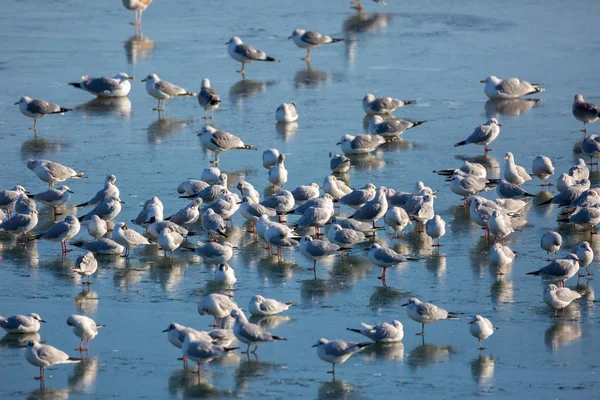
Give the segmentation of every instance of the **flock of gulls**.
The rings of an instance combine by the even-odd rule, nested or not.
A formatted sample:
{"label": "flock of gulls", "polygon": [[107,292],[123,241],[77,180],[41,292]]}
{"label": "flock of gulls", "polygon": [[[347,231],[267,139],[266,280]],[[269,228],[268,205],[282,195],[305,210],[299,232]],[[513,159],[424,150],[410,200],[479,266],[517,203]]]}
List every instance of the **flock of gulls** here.
{"label": "flock of gulls", "polygon": [[[338,142],[341,152],[330,159],[331,172],[322,183],[309,182],[292,190],[284,189],[288,176],[284,155],[276,149],[265,150],[262,159],[273,194],[265,199],[249,182],[241,181],[230,191],[228,176],[219,170],[220,154],[236,150],[257,150],[233,134],[206,124],[198,134],[204,148],[214,153],[213,165],[203,171],[200,178],[184,180],[175,190],[190,203],[173,214],[166,213],[159,197],[148,198],[134,221],[123,221],[119,217],[123,204],[114,174],[106,176],[104,184],[90,200],[77,205],[78,216],[68,215],[44,232],[34,232],[38,223],[38,203],[51,208],[56,218],[73,193],[64,182],[87,177],[85,173],[51,160],[31,159],[26,166],[49,188],[33,194],[20,185],[0,192],[0,231],[11,233],[24,241],[47,240],[61,244],[61,253],[70,253],[69,244],[86,250],[77,259],[73,272],[82,276],[82,284],[89,287],[102,259],[96,256],[114,255],[129,258],[132,250],[140,246],[159,246],[170,259],[175,251],[194,251],[207,263],[216,265],[214,280],[221,286],[221,292],[210,294],[198,302],[198,314],[214,316],[213,330],[202,331],[173,322],[164,330],[169,342],[181,351],[182,363],[195,362],[198,375],[202,364],[241,348],[245,354],[256,352],[260,344],[287,340],[249,321],[246,314],[268,316],[291,311],[292,303],[255,295],[244,309],[232,298],[237,278],[228,262],[234,255],[234,246],[228,242],[228,223],[237,212],[249,222],[250,231],[263,241],[268,251],[283,259],[285,250],[297,251],[313,263],[312,269],[316,278],[318,261],[330,257],[344,257],[349,251],[363,254],[382,271],[378,278],[386,285],[386,269],[416,260],[375,242],[377,235],[389,228],[400,241],[409,225],[433,239],[431,246],[439,248],[446,231],[446,222],[435,212],[434,201],[440,194],[419,181],[412,190],[400,191],[370,183],[362,187],[350,188],[343,178],[351,168],[352,158],[367,154],[399,138],[405,131],[426,122],[391,118],[391,113],[415,101],[366,94],[361,104],[369,117],[369,134],[343,135]],[[467,161],[456,169],[433,171],[447,178],[451,192],[460,197],[471,220],[482,228],[486,241],[492,241],[489,260],[501,268],[511,263],[516,255],[503,241],[527,228],[523,215],[533,195],[521,186],[536,177],[543,188],[555,187],[558,192],[545,203],[560,205],[558,220],[578,225],[594,234],[594,228],[600,221],[600,189],[590,187],[589,170],[583,158],[559,176],[554,186],[550,179],[556,174],[551,159],[540,154],[529,168],[518,164],[512,152],[507,152],[501,179],[491,179],[483,165]],[[585,267],[587,275],[595,254],[586,240],[564,257],[548,260],[548,265],[529,273],[550,282],[541,299],[558,315],[582,294],[565,286],[567,279],[584,275],[579,270]],[[334,368],[370,344],[400,342],[404,336],[404,325],[398,320],[348,329],[369,339],[362,342],[318,338],[314,345],[318,357]],[[219,95],[204,78],[198,94],[162,80],[154,72],[143,79],[147,93],[158,101],[156,110],[164,111],[166,101],[179,96],[196,97],[209,121],[220,104]],[[600,110],[577,93],[573,101],[572,115],[583,124],[582,155],[595,165],[600,154],[600,137],[587,134],[587,126],[599,118]],[[120,72],[112,77],[84,77],[70,85],[99,97],[123,97],[129,94],[133,77]],[[484,82],[484,95],[493,100],[517,99],[545,91],[539,85],[515,78],[503,79],[490,75]],[[28,340],[24,359],[41,370],[37,379],[43,380],[45,367],[82,361],[50,345]],[[448,319],[460,319],[462,312],[452,312],[413,297],[404,302],[407,317],[422,326],[417,335],[425,335],[425,325]],[[278,61],[234,36],[227,44],[227,53],[243,66],[238,72],[244,73],[247,63]],[[501,132],[501,123],[493,117],[453,146],[480,145],[486,154]],[[22,114],[35,120],[32,129],[37,129],[37,120],[51,114],[63,114],[71,109],[24,95],[17,103]],[[101,325],[85,315],[70,315],[66,322],[80,341],[78,351],[87,352]],[[37,313],[0,318],[0,327],[12,334],[36,333],[44,321]],[[314,48],[343,40],[296,28],[290,37],[299,48],[306,49],[306,61]],[[497,330],[489,319],[477,314],[468,320],[470,334],[481,344]],[[548,231],[540,239],[541,247],[548,255],[561,250],[562,238],[558,232]],[[295,103],[283,104],[275,112],[276,120],[288,124],[299,119]],[[135,12],[135,24],[141,24],[141,15],[152,0],[122,0],[126,8]],[[498,197],[493,201],[478,195],[494,189]],[[73,240],[78,234],[88,233],[90,240]],[[348,209],[346,218],[336,210]]]}

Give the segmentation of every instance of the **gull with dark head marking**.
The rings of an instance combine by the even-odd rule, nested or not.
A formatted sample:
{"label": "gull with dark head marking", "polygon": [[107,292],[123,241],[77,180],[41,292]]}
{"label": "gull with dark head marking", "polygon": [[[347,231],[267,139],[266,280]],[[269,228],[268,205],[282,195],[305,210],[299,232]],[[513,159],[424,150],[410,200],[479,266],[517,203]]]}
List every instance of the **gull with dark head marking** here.
{"label": "gull with dark head marking", "polygon": [[545,90],[537,84],[534,84],[514,78],[500,79],[492,75],[479,82],[485,83],[484,92],[489,99],[515,99],[520,97],[542,92]]}
{"label": "gull with dark head marking", "polygon": [[386,139],[379,135],[355,135],[345,134],[335,145],[341,145],[342,153],[349,155],[353,155],[366,154],[373,151],[380,146],[386,143]]}
{"label": "gull with dark head marking", "polygon": [[257,325],[249,322],[243,311],[238,308],[234,308],[231,312],[231,316],[236,319],[233,330],[234,334],[239,341],[248,345],[247,350],[243,354],[250,354],[250,346],[254,345],[253,354],[256,353],[259,344],[267,342],[282,341],[287,340],[286,338],[274,335],[262,329]]}
{"label": "gull with dark head marking", "polygon": [[200,376],[200,364],[209,362],[216,358],[226,357],[228,352],[235,350],[236,348],[226,348],[198,338],[192,332],[185,332],[181,348],[185,358],[197,363],[198,367],[197,371],[193,371],[191,372]]}
{"label": "gull with dark head marking", "polygon": [[373,115],[369,121],[369,133],[373,135],[379,135],[385,137],[398,137],[404,133],[408,129],[414,128],[428,121],[418,121],[414,122],[400,118],[384,120],[380,115]]}
{"label": "gull with dark head marking", "polygon": [[587,124],[596,122],[600,116],[600,109],[592,103],[586,102],[581,94],[576,94],[574,98],[572,109],[573,116],[579,121],[583,122],[584,126],[583,132],[587,133]]}
{"label": "gull with dark head marking", "polygon": [[381,280],[385,287],[386,285],[386,275],[387,269],[396,265],[409,261],[409,259],[389,248],[382,247],[379,243],[374,243],[367,247],[368,252],[367,256],[369,260],[374,264],[382,269],[382,275],[377,278]]}
{"label": "gull with dark head marking", "polygon": [[235,276],[235,270],[226,263],[222,263],[218,265],[216,271],[215,269],[214,281],[218,284],[223,287],[224,286],[232,289],[233,285],[237,282],[237,278]]}
{"label": "gull with dark head marking", "polygon": [[[174,97],[185,96],[195,96],[194,92],[190,92],[185,89],[172,84],[159,78],[158,75],[153,73],[148,75],[141,81],[146,83],[145,87],[148,94],[158,100],[158,106],[153,110],[164,111],[166,107],[165,101]],[[162,107],[160,106],[162,101]]]}
{"label": "gull with dark head marking", "polygon": [[225,222],[222,217],[218,214],[211,208],[209,208],[203,213],[201,220],[202,225],[205,231],[207,231],[209,241],[211,238],[211,234],[217,239],[219,235],[225,238],[228,238],[225,232],[226,228]]}
{"label": "gull with dark head marking", "polygon": [[65,112],[72,111],[72,109],[62,107],[56,104],[47,102],[39,99],[33,99],[28,96],[24,96],[14,105],[19,105],[20,112],[26,116],[34,119],[34,125],[28,129],[36,130],[37,119],[41,119],[50,114],[57,114],[64,115]]}
{"label": "gull with dark head marking", "polygon": [[190,179],[185,179],[177,188],[177,192],[181,195],[186,195],[181,197],[191,196],[192,197],[196,195],[206,188],[210,186],[210,184],[202,180]]}
{"label": "gull with dark head marking", "polygon": [[130,249],[136,247],[140,245],[146,245],[150,244],[147,238],[142,235],[136,231],[131,229],[123,222],[119,222],[115,227],[112,234],[112,239],[119,244],[125,247],[126,251],[123,256],[128,258],[130,254]]}
{"label": "gull with dark head marking", "polygon": [[28,315],[17,315],[6,318],[0,316],[0,327],[4,329],[8,333],[35,333],[39,331],[40,327],[40,323],[46,323],[37,313],[32,313]]}
{"label": "gull with dark head marking", "polygon": [[486,146],[493,142],[499,135],[501,126],[495,118],[491,118],[484,124],[477,126],[471,135],[466,139],[462,141],[455,144],[454,147],[462,146],[464,145],[471,144],[484,145],[484,154],[492,150]]}
{"label": "gull with dark head marking", "polygon": [[48,183],[49,187],[53,187],[57,183],[59,183],[69,179],[77,179],[86,177],[84,173],[76,171],[71,168],[56,162],[40,159],[31,159],[27,161],[27,168],[33,171],[39,179],[44,182]]}
{"label": "gull with dark head marking", "polygon": [[[86,316],[73,314],[68,317],[67,321],[67,325],[73,327],[73,331],[75,335],[81,339],[79,347],[74,350],[81,351],[89,352],[90,341],[95,338],[98,334],[98,329],[104,327],[104,325],[97,324],[94,320]],[[83,347],[83,342],[85,340],[87,341],[86,348]]]}
{"label": "gull with dark head marking", "polygon": [[219,130],[211,126],[206,126],[197,134],[200,136],[200,140],[204,148],[215,153],[215,158],[214,163],[219,164],[219,156],[221,152],[225,152],[231,150],[256,150],[255,146],[246,144],[238,137],[228,132]]}
{"label": "gull with dark head marking", "polygon": [[54,365],[61,364],[77,363],[81,362],[81,358],[74,358],[70,357],[64,352],[52,346],[38,343],[40,342],[30,340],[27,343],[27,349],[25,352],[25,359],[31,364],[40,368],[40,375],[34,379],[39,380],[44,380],[44,369]]}
{"label": "gull with dark head marking", "polygon": [[317,348],[317,356],[324,361],[332,364],[332,371],[327,371],[335,376],[335,365],[345,363],[351,356],[360,351],[367,346],[373,344],[373,342],[365,342],[361,343],[349,342],[341,340],[336,340],[330,341],[322,337],[316,344],[312,346]]}
{"label": "gull with dark head marking", "polygon": [[[266,230],[264,234],[264,240],[270,245],[277,247],[278,251],[277,254],[281,259],[282,255],[282,249],[293,247],[300,245],[298,241],[299,237],[294,230],[287,226],[279,223],[271,222]],[[259,224],[257,224],[257,232],[259,232]],[[260,217],[265,218],[266,216]]]}
{"label": "gull with dark head marking", "polygon": [[340,174],[346,173],[350,169],[351,161],[349,158],[343,155],[336,154],[330,161],[330,168],[333,173]]}
{"label": "gull with dark head marking", "polygon": [[367,94],[362,101],[363,108],[365,113],[375,115],[385,115],[390,114],[397,109],[402,107],[406,105],[412,104],[416,102],[416,100],[400,100],[395,98],[387,97],[377,97],[372,94]]}
{"label": "gull with dark head marking", "polygon": [[257,49],[250,45],[244,44],[239,37],[233,37],[226,43],[228,46],[227,50],[229,55],[235,60],[242,63],[242,68],[236,72],[244,74],[245,72],[245,64],[257,61],[279,62],[279,60],[269,56],[263,51]]}
{"label": "gull with dark head marking", "polygon": [[298,47],[303,48],[307,50],[306,55],[302,60],[309,61],[310,59],[310,53],[312,49],[320,46],[325,44],[329,44],[343,41],[345,39],[338,38],[334,38],[317,32],[304,30],[305,29],[296,29],[291,33],[293,34],[287,38],[292,39]]}
{"label": "gull with dark head marking", "polygon": [[78,257],[76,261],[76,266],[71,270],[83,277],[87,276],[87,282],[82,280],[82,285],[89,285],[93,283],[90,280],[90,276],[94,274],[97,271],[98,265],[97,261],[94,256],[91,252],[86,252]]}
{"label": "gull with dark head marking", "polygon": [[418,299],[413,297],[408,299],[407,303],[401,305],[403,307],[407,306],[407,316],[417,322],[421,323],[422,327],[422,331],[416,335],[424,336],[424,325],[433,323],[439,320],[449,319],[454,320],[458,320],[457,313],[449,312],[431,303],[423,302]]}
{"label": "gull with dark head marking", "polygon": [[67,248],[67,240],[70,240],[78,234],[80,230],[80,224],[78,220],[75,216],[69,215],[62,221],[57,222],[49,229],[41,234],[34,236],[35,239],[43,239],[61,243],[61,249],[63,254],[72,251]]}
{"label": "gull with dark head marking", "polygon": [[385,343],[392,343],[399,342],[404,338],[403,324],[399,321],[395,320],[390,323],[385,322],[375,325],[370,325],[363,323],[360,324],[364,327],[361,329],[357,329],[347,328],[348,331],[359,333],[365,336],[374,342]]}
{"label": "gull with dark head marking", "polygon": [[473,337],[477,338],[479,342],[479,350],[483,350],[486,349],[482,346],[481,341],[486,339],[492,335],[497,328],[494,327],[490,320],[486,318],[479,315],[475,315],[468,323],[470,325],[469,329],[470,333]]}
{"label": "gull with dark head marking", "polygon": [[580,269],[581,268],[585,267],[588,275],[593,275],[589,270],[589,265],[593,262],[594,258],[594,254],[593,250],[591,246],[588,241],[583,241],[577,246],[572,249],[571,252],[576,254],[579,260]]}
{"label": "gull with dark head marking", "polygon": [[98,97],[106,97],[110,98],[117,97],[124,97],[128,95],[131,89],[131,85],[130,80],[133,80],[134,78],[125,73],[118,73],[112,77],[100,77],[82,76],[80,82],[70,82],[69,85],[88,92]]}
{"label": "gull with dark head marking", "polygon": [[[219,96],[215,89],[211,88],[210,80],[205,78],[201,83],[201,88],[198,94],[198,101],[201,107],[203,107],[205,111],[203,119],[214,119],[214,112],[219,106],[221,101]],[[208,118],[205,114],[210,110],[210,115]]]}
{"label": "gull with dark head marking", "polygon": [[317,260],[323,259],[335,254],[340,250],[340,247],[336,244],[321,240],[315,239],[308,235],[306,235],[301,238],[299,248],[300,252],[306,257],[313,260],[313,268],[308,268],[316,272],[316,266]]}
{"label": "gull with dark head marking", "polygon": [[337,245],[342,249],[347,249],[356,244],[362,242],[366,241],[367,239],[364,233],[353,229],[344,228],[338,224],[333,223],[329,229],[327,235],[328,241]]}

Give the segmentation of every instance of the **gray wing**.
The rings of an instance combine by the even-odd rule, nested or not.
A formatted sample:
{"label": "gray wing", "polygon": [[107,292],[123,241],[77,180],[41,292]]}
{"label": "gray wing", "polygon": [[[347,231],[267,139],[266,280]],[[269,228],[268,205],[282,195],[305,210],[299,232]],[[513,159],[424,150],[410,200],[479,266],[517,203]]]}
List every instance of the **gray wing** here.
{"label": "gray wing", "polygon": [[434,305],[430,303],[421,303],[417,309],[418,315],[428,316],[432,318],[436,318],[436,319],[440,318],[442,319],[447,318],[448,312],[445,310]]}
{"label": "gray wing", "polygon": [[288,200],[283,196],[274,195],[262,201],[260,204],[268,208],[274,209],[275,210],[279,210],[288,206]]}
{"label": "gray wing", "polygon": [[514,94],[518,96],[537,92],[536,88],[528,82],[520,80],[516,78],[509,78],[503,80],[496,86],[496,90],[497,90],[501,93],[514,96]]}
{"label": "gray wing", "polygon": [[466,143],[479,143],[485,141],[491,135],[493,127],[488,125],[478,125],[480,126],[476,127],[472,134],[466,139]]}
{"label": "gray wing", "polygon": [[279,312],[286,307],[285,306],[285,305],[275,300],[271,299],[264,299],[266,300],[259,304],[259,309],[264,312],[266,313]]}
{"label": "gray wing", "polygon": [[10,190],[11,191],[7,190],[0,192],[0,204],[5,205],[10,203],[14,201],[18,198],[18,196],[17,192]]}
{"label": "gray wing", "polygon": [[375,253],[375,257],[383,262],[388,263],[397,263],[406,262],[407,260],[405,257],[388,248],[381,248]]}
{"label": "gray wing", "polygon": [[47,162],[44,166],[45,169],[47,169],[49,174],[56,178],[65,179],[73,177],[77,175],[77,172],[71,168],[55,162]]}
{"label": "gray wing", "polygon": [[4,221],[0,224],[0,229],[13,230],[19,228],[28,224],[30,219],[30,215],[20,214],[16,214],[18,215],[13,215],[11,218]]}
{"label": "gray wing", "polygon": [[339,201],[344,204],[348,204],[355,205],[363,204],[367,202],[372,199],[371,194],[369,190],[358,189],[353,191],[342,197]]}
{"label": "gray wing", "polygon": [[248,59],[253,60],[266,60],[267,56],[265,52],[255,49],[253,46],[245,44],[240,44],[235,47],[235,53],[239,54]]}
{"label": "gray wing", "polygon": [[52,202],[58,199],[62,196],[62,192],[59,191],[55,189],[48,189],[50,190],[33,195],[32,198],[34,198],[43,202]]}
{"label": "gray wing", "polygon": [[311,253],[316,256],[330,254],[336,251],[341,247],[332,243],[320,240],[312,240],[308,249]]}
{"label": "gray wing", "polygon": [[243,142],[237,137],[227,132],[218,130],[211,135],[211,142],[216,146],[222,149],[227,150],[234,148],[243,146]]}
{"label": "gray wing", "polygon": [[87,90],[91,92],[99,94],[110,93],[121,89],[121,85],[116,79],[105,77],[99,78],[93,78],[89,80],[81,82],[81,86]]}
{"label": "gray wing", "polygon": [[369,148],[373,148],[383,144],[384,140],[381,137],[373,135],[361,135],[357,136],[352,140],[351,147],[354,149]]}
{"label": "gray wing", "polygon": [[239,331],[240,336],[244,337],[249,341],[268,341],[272,340],[272,335],[269,333],[263,330],[258,326],[254,324],[250,323],[244,323]]}
{"label": "gray wing", "polygon": [[540,270],[541,274],[551,276],[560,276],[565,275],[568,268],[564,260],[559,259],[552,262]]}
{"label": "gray wing", "polygon": [[51,346],[47,345],[41,345],[37,353],[38,357],[43,360],[48,362],[48,363],[52,364],[63,361],[68,361],[69,357],[66,353]]}
{"label": "gray wing", "polygon": [[485,181],[477,179],[473,177],[468,177],[461,180],[460,183],[463,188],[467,190],[480,192],[479,191],[485,190]]}
{"label": "gray wing", "polygon": [[576,299],[580,298],[582,296],[577,292],[567,288],[558,288],[560,289],[555,292],[557,298],[562,301],[569,302]]}
{"label": "gray wing", "polygon": [[311,31],[306,31],[301,37],[302,41],[309,44],[314,45],[319,45],[327,43],[331,41],[330,37],[321,34],[317,32]]}
{"label": "gray wing", "polygon": [[6,322],[0,324],[5,330],[24,330],[22,329],[31,325],[29,317],[21,315],[17,315],[6,318]]}
{"label": "gray wing", "polygon": [[55,223],[52,227],[42,234],[41,238],[44,239],[54,239],[59,237],[69,230],[70,226],[71,225],[63,221],[59,222]]}
{"label": "gray wing", "polygon": [[390,97],[378,97],[369,105],[373,111],[380,112],[392,109],[398,108],[401,104],[398,100]]}
{"label": "gray wing", "polygon": [[212,88],[202,88],[198,95],[198,99],[199,103],[203,106],[216,104],[220,102],[220,98],[216,91]]}
{"label": "gray wing", "polygon": [[413,127],[415,125],[413,122],[403,119],[399,118],[399,119],[390,120],[386,120],[379,124],[377,128],[377,133],[384,133],[388,132],[397,134],[402,133],[406,130]]}
{"label": "gray wing", "polygon": [[374,218],[383,211],[384,207],[378,203],[371,204],[367,203],[354,214],[353,217],[360,220],[363,219],[370,219]]}
{"label": "gray wing", "polygon": [[61,107],[56,104],[50,103],[43,100],[37,100],[37,99],[30,102],[27,107],[27,110],[32,113],[39,114],[49,114],[55,112],[59,112]]}
{"label": "gray wing", "polygon": [[354,352],[356,348],[356,342],[347,342],[339,340],[336,340],[331,342],[327,343],[326,348],[326,353],[334,357],[342,357],[350,352]]}
{"label": "gray wing", "polygon": [[397,328],[393,327],[386,323],[374,326],[371,333],[373,338],[378,341],[396,337],[396,332]]}
{"label": "gray wing", "polygon": [[276,211],[272,208],[268,208],[260,204],[252,204],[248,209],[249,212],[253,215],[257,217],[264,215],[271,217],[276,215]]}
{"label": "gray wing", "polygon": [[182,88],[165,81],[160,81],[154,84],[155,89],[156,89],[170,96],[176,96],[189,94],[190,93],[186,90]]}

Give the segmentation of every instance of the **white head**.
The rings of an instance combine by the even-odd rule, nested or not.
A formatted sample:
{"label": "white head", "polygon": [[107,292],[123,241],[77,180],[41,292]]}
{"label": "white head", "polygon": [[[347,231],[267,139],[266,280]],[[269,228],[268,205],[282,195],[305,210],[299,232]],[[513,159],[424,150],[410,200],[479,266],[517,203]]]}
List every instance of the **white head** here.
{"label": "white head", "polygon": [[481,81],[481,83],[486,83],[486,84],[490,82],[494,84],[498,84],[496,83],[500,82],[500,79],[495,76],[491,75],[492,76],[489,76],[484,80]]}
{"label": "white head", "polygon": [[119,230],[120,229],[125,230],[129,229],[128,228],[125,222],[120,222],[116,224],[115,228]]}
{"label": "white head", "polygon": [[320,338],[317,343],[312,346],[313,347],[317,347],[325,345],[330,342],[328,340],[324,338]]}
{"label": "white head", "polygon": [[580,103],[584,102],[584,99],[582,95],[580,94],[576,94],[574,97],[574,102],[576,102]]}
{"label": "white head", "polygon": [[372,94],[368,94],[363,98],[363,102],[372,102],[376,97]]}
{"label": "white head", "polygon": [[313,241],[313,238],[310,236],[308,235],[306,235],[301,238],[300,242],[304,244],[307,244]]}
{"label": "white head", "polygon": [[155,82],[160,81],[159,76],[158,78],[157,74],[153,73],[146,76],[147,77],[143,79],[142,82]]}
{"label": "white head", "polygon": [[117,73],[114,77],[114,78],[120,80],[118,81],[123,82],[128,80],[132,80],[135,78],[127,74],[122,72],[121,73]]}
{"label": "white head", "polygon": [[558,290],[558,287],[557,286],[553,284],[549,284],[545,291],[548,292],[554,292]]}
{"label": "white head", "polygon": [[477,315],[473,317],[472,318],[468,323],[469,324],[471,324],[483,321],[483,317],[479,315]]}
{"label": "white head", "polygon": [[45,323],[46,321],[41,318],[39,314],[35,313],[30,313],[29,316],[40,322]]}
{"label": "white head", "polygon": [[290,39],[296,36],[300,36],[304,34],[306,31],[307,30],[299,29],[295,29],[292,33],[292,35],[287,39]]}
{"label": "white head", "polygon": [[513,160],[514,162],[514,157],[512,153],[511,152],[507,152],[505,155],[504,159],[507,160]]}
{"label": "white head", "polygon": [[382,117],[378,115],[373,115],[370,120],[370,124],[376,125],[380,124],[384,121],[383,117]]}
{"label": "white head", "polygon": [[28,103],[32,101],[32,98],[28,96],[24,96],[20,98],[18,102],[15,103],[15,105],[27,104]]}
{"label": "white head", "polygon": [[494,125],[501,126],[503,125],[499,124],[498,120],[496,118],[492,118],[487,121],[486,125]]}
{"label": "white head", "polygon": [[116,181],[116,176],[112,174],[110,174],[106,176],[105,180],[105,184],[112,183],[110,184],[114,184]]}
{"label": "white head", "polygon": [[202,80],[201,84],[201,88],[210,88],[210,80],[206,78]]}
{"label": "white head", "polygon": [[238,37],[233,37],[225,44],[230,44],[239,45],[243,43],[241,39]]}
{"label": "white head", "polygon": [[403,307],[418,304],[422,303],[421,302],[420,300],[414,297],[407,299],[407,302],[401,305]]}
{"label": "white head", "polygon": [[345,135],[343,135],[337,144],[338,145],[342,144],[346,142],[351,141],[356,137],[348,134]]}

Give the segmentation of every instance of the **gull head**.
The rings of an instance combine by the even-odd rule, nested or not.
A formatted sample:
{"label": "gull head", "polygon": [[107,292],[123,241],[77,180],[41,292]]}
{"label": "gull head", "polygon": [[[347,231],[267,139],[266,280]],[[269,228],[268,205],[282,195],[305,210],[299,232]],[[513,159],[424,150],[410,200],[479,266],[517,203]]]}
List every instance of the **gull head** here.
{"label": "gull head", "polygon": [[120,81],[121,83],[128,80],[134,80],[134,77],[130,76],[126,73],[120,72],[115,75],[114,78]]}
{"label": "gull head", "polygon": [[372,94],[368,94],[363,98],[363,102],[365,102],[369,103],[375,100],[376,97]]}
{"label": "gull head", "polygon": [[226,263],[221,263],[218,267],[218,268],[221,272],[226,273],[230,268],[228,264]]}
{"label": "gull head", "polygon": [[329,342],[328,340],[324,338],[320,338],[317,343],[312,346],[313,347],[318,347],[320,346],[325,345]]}
{"label": "gull head", "polygon": [[201,84],[201,88],[210,88],[210,80],[206,78],[202,80]]}
{"label": "gull head", "polygon": [[492,118],[487,121],[486,125],[493,125],[502,126],[498,121],[496,118]]}
{"label": "gull head", "polygon": [[225,44],[232,44],[239,45],[243,43],[241,39],[240,38],[236,36],[237,37],[233,37]]}
{"label": "gull head", "polygon": [[364,249],[368,251],[378,249],[382,247],[379,243],[373,243],[370,245]]}
{"label": "gull head", "polygon": [[306,31],[307,30],[300,29],[296,29],[292,32],[291,36],[288,37],[288,39],[291,39],[296,36],[300,36],[304,34]]}
{"label": "gull head", "polygon": [[27,349],[28,348],[32,348],[35,347],[35,346],[37,342],[32,340],[28,340],[26,344]]}
{"label": "gull head", "polygon": [[577,256],[576,254],[572,253],[569,254],[569,255],[564,258],[567,259],[578,261],[581,261]]}
{"label": "gull head", "polygon": [[300,241],[303,244],[307,244],[313,241],[313,238],[311,236],[307,235],[306,235],[302,237]]}
{"label": "gull head", "polygon": [[401,322],[397,320],[394,320],[391,324],[397,328],[403,328],[403,326]]}
{"label": "gull head", "polygon": [[425,203],[432,202],[433,202],[433,199],[437,196],[434,194],[428,194],[424,196],[423,195],[423,200]]}
{"label": "gull head", "polygon": [[168,328],[162,331],[163,333],[172,331],[177,329],[178,328],[178,324],[174,323],[171,323],[168,327]]}
{"label": "gull head", "polygon": [[375,115],[371,117],[370,122],[371,123],[374,125],[378,125],[384,122],[384,118],[378,115]]}
{"label": "gull head", "polygon": [[343,135],[340,140],[336,143],[336,145],[340,145],[349,141],[352,141],[354,138],[354,136],[347,134],[345,135]]}
{"label": "gull head", "polygon": [[579,103],[583,103],[584,101],[584,99],[582,95],[580,94],[576,94],[574,97],[574,102]]}
{"label": "gull head", "polygon": [[35,313],[30,313],[29,316],[40,322],[45,323],[47,322],[41,318],[39,314]]}
{"label": "gull head", "polygon": [[27,161],[27,165],[28,169],[32,170],[37,167],[41,165],[41,160],[39,160],[31,159]]}
{"label": "gull head", "polygon": [[242,310],[238,308],[233,308],[230,314],[231,317],[237,320],[242,318],[245,317]]}
{"label": "gull head", "polygon": [[265,298],[261,295],[256,295],[252,297],[250,301],[251,302],[261,303],[265,301]]}
{"label": "gull head", "polygon": [[78,220],[75,216],[71,215],[67,215],[69,216],[65,217],[64,222],[66,222],[70,224],[74,224],[74,223],[78,222]]}
{"label": "gull head", "polygon": [[492,82],[492,83],[496,84],[501,81],[500,79],[495,76],[491,75],[492,76],[488,76],[485,80],[482,80],[479,82],[487,84],[488,82]]}
{"label": "gull head", "polygon": [[505,155],[504,160],[514,160],[514,157],[512,153],[511,152],[507,152]]}
{"label": "gull head", "polygon": [[21,193],[25,193],[25,194],[29,193],[23,186],[19,185],[18,185],[16,186],[15,186],[14,190]]}
{"label": "gull head", "polygon": [[[69,187],[65,185],[62,185],[55,188],[58,190],[64,192],[74,193]],[[66,221],[66,218],[65,219]]]}
{"label": "gull head", "polygon": [[476,322],[480,322],[484,319],[479,315],[477,315],[473,317],[472,318],[468,323],[469,324],[478,323]]}
{"label": "gull head", "polygon": [[117,230],[122,229],[122,230],[126,230],[128,229],[126,224],[124,222],[121,222],[117,223],[115,227]]}
{"label": "gull head", "polygon": [[285,160],[285,158],[286,158],[284,154],[280,154],[277,159],[279,164],[283,164]]}
{"label": "gull head", "polygon": [[417,298],[413,297],[411,298],[409,298],[406,303],[405,303],[400,306],[403,307],[411,305],[419,304],[420,302]]}
{"label": "gull head", "polygon": [[110,184],[114,184],[116,181],[116,176],[112,174],[110,174],[106,176],[105,180],[105,184],[112,183]]}
{"label": "gull head", "polygon": [[160,80],[156,74],[154,73],[146,76],[146,78],[142,79],[141,82],[147,82],[147,81],[151,82],[155,82]]}
{"label": "gull head", "polygon": [[224,173],[222,173],[219,177],[219,184],[222,186],[226,186],[228,179],[227,175]]}
{"label": "gull head", "polygon": [[559,289],[558,288],[557,286],[553,284],[549,284],[545,291],[546,292],[555,292]]}

